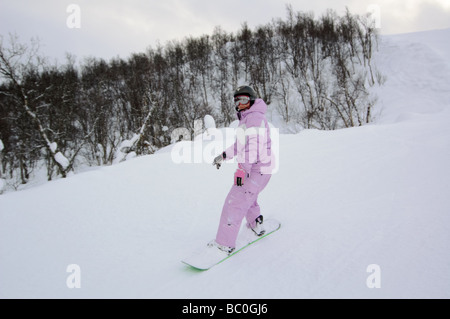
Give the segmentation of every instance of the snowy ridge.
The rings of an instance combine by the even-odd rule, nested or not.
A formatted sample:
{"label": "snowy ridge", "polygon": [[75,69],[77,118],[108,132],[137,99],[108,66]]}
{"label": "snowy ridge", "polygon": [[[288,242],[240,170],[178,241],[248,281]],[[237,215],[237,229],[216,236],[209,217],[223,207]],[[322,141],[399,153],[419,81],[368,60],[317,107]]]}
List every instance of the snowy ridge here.
{"label": "snowy ridge", "polygon": [[[305,130],[298,134],[280,136],[280,163],[278,171],[260,197],[260,205],[266,218],[274,217],[284,225],[279,232],[207,272],[193,272],[179,261],[183,256],[215,237],[223,201],[231,185],[235,164],[226,164],[218,171],[210,164],[174,164],[170,147],[150,156],[139,157],[113,166],[100,168],[22,191],[0,195],[0,298],[450,298],[450,169],[450,49],[448,43],[450,29],[420,33],[383,37],[376,59],[378,67],[387,77],[386,85],[378,89],[380,112],[377,124],[335,131]],[[68,265],[79,265],[81,288],[68,288]],[[379,266],[380,288],[368,288],[371,265]]]}

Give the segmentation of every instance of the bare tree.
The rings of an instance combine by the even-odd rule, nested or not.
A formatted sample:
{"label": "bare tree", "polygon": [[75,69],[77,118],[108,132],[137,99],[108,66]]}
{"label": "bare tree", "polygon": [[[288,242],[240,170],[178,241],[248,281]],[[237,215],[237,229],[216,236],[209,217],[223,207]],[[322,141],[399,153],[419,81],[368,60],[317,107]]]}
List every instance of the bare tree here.
{"label": "bare tree", "polygon": [[[29,97],[30,91],[25,88],[26,75],[40,72],[38,67],[42,66],[42,59],[38,56],[39,42],[32,40],[31,47],[19,42],[17,36],[11,35],[8,47],[3,44],[3,36],[0,40],[0,73],[4,79],[11,82],[14,89],[12,96],[30,118],[34,124],[54,165],[58,168],[61,176],[65,178],[70,168],[70,162],[58,149],[57,143],[49,138],[47,132],[51,129],[43,123],[37,113],[34,103],[37,98],[31,99]],[[4,94],[12,94],[10,93],[3,93]]]}
{"label": "bare tree", "polygon": [[0,75],[3,80],[0,84],[0,137],[4,145],[1,167],[2,176],[13,176],[25,184],[36,167],[46,165],[49,180],[57,173],[64,177],[77,165],[106,165],[112,163],[128,152],[148,154],[171,143],[171,132],[180,127],[185,128],[194,136],[197,122],[207,114],[215,116],[218,125],[229,125],[236,117],[231,95],[237,86],[245,83],[253,86],[261,98],[278,111],[285,121],[299,127],[329,130],[366,124],[372,121],[376,99],[371,92],[371,87],[383,84],[385,77],[377,70],[372,54],[377,48],[377,31],[366,16],[351,15],[349,10],[341,17],[330,10],[317,19],[313,13],[296,12],[288,4],[286,19],[279,19],[252,29],[245,22],[234,35],[217,27],[211,36],[190,37],[148,49],[145,53],[134,53],[127,59],[117,58],[107,61],[97,58],[84,59],[79,68],[75,67],[73,57],[69,58],[66,65],[49,65],[38,55],[39,43],[33,40],[27,45],[19,42],[16,36],[10,36],[9,43],[0,39]]}

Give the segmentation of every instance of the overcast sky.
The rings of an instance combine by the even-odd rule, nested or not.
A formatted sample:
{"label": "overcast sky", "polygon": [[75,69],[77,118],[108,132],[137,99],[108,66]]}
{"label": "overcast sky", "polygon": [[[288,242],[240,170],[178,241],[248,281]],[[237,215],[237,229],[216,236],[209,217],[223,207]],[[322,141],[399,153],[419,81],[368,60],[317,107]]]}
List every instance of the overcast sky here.
{"label": "overcast sky", "polygon": [[227,32],[236,32],[245,21],[251,28],[269,22],[274,18],[286,18],[286,4],[291,4],[294,11],[314,12],[316,17],[321,15],[328,8],[334,9],[339,15],[343,14],[347,6],[352,13],[363,14],[372,8],[379,9],[380,30],[382,34],[413,32],[434,29],[450,28],[450,0],[280,0],[54,0],[0,0],[0,35],[5,37],[10,33],[16,33],[21,41],[28,42],[31,37],[39,37],[41,44],[41,53],[64,64],[66,51],[74,54],[78,60],[89,56],[108,58],[119,56],[126,59],[133,52],[144,52],[148,46],[156,47],[158,43],[165,45],[167,41],[176,39],[181,40],[188,36],[199,36],[203,34],[212,34],[215,27],[220,26]]}

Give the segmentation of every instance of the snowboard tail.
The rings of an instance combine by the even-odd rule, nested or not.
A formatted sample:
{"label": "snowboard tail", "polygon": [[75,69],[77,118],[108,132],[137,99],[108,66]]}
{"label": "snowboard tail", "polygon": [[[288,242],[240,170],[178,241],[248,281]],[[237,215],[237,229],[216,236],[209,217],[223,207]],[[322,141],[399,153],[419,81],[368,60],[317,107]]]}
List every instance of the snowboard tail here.
{"label": "snowboard tail", "polygon": [[268,236],[281,228],[281,223],[274,219],[264,220],[264,225],[265,233],[258,237],[251,229],[245,228],[238,237],[235,250],[229,255],[215,247],[206,247],[201,250],[182,260],[182,263],[198,270],[207,270],[216,265],[221,263],[258,241]]}

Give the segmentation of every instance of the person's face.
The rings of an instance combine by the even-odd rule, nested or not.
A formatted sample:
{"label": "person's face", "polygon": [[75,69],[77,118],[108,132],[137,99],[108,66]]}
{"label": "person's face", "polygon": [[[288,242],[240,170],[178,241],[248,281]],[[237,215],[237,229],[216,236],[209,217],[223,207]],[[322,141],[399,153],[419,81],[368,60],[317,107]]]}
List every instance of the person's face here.
{"label": "person's face", "polygon": [[236,107],[240,110],[244,110],[250,107],[250,99],[248,96],[244,95],[240,96],[236,96],[234,100],[235,102]]}
{"label": "person's face", "polygon": [[244,110],[250,107],[250,102],[246,103],[248,104],[239,104],[239,110]]}

